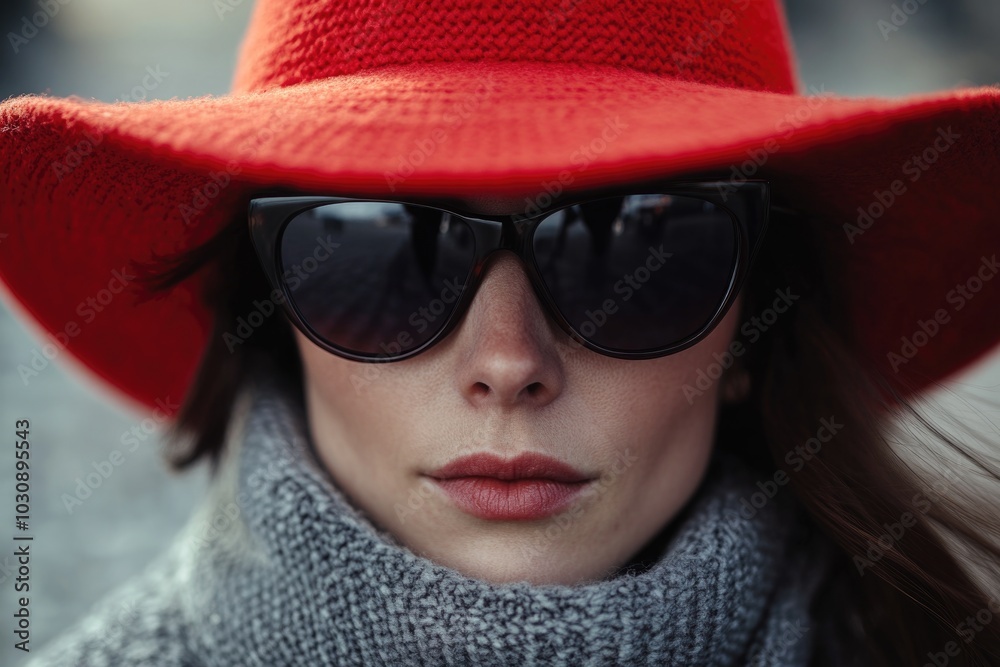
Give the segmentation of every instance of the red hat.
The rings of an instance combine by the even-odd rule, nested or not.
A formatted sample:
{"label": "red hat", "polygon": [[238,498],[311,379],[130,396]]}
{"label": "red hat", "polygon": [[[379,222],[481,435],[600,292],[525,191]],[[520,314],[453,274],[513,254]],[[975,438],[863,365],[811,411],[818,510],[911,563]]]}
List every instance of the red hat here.
{"label": "red hat", "polygon": [[148,405],[185,394],[210,332],[210,314],[198,298],[198,284],[181,285],[165,298],[138,304],[130,264],[207,241],[261,187],[286,186],[328,194],[415,196],[512,196],[543,204],[550,193],[691,173],[723,172],[728,179],[768,178],[788,197],[842,229],[831,240],[840,263],[836,286],[848,309],[840,323],[875,363],[932,382],[984,355],[999,337],[1000,281],[985,285],[996,273],[1000,237],[995,190],[989,184],[1000,155],[1000,90],[980,88],[895,100],[838,98],[797,93],[785,18],[777,0],[561,1],[259,0],[242,50],[232,93],[224,97],[117,104],[26,96],[0,103],[0,233],[0,275],[14,298],[49,333],[18,369],[29,383],[32,371],[52,358],[74,356],[122,392]]}

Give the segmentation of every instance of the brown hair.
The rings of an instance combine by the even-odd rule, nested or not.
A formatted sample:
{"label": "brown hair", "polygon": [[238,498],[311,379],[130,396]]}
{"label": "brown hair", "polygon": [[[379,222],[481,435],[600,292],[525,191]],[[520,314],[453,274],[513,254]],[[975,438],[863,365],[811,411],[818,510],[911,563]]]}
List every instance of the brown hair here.
{"label": "brown hair", "polygon": [[[794,308],[769,327],[740,361],[752,381],[748,398],[721,411],[718,444],[739,453],[759,472],[762,481],[784,479],[816,524],[843,549],[820,599],[827,608],[815,610],[842,639],[841,648],[856,649],[858,664],[820,645],[817,664],[914,665],[926,664],[973,665],[1000,663],[1000,598],[992,598],[982,581],[1000,581],[1000,521],[995,503],[976,504],[976,489],[966,483],[973,475],[992,482],[1000,481],[996,466],[939,429],[903,396],[903,380],[885,377],[857,353],[849,335],[832,323],[843,321],[843,308],[829,288],[837,259],[823,250],[833,246],[823,236],[840,225],[805,224],[798,216],[776,215],[746,290],[746,312],[773,301],[776,290],[790,290],[799,296]],[[287,319],[275,313],[246,337],[233,338],[238,319],[247,316],[270,289],[253,253],[245,220],[241,214],[206,245],[145,268],[151,292],[168,289],[200,271],[212,272],[204,298],[215,313],[215,326],[196,377],[169,435],[171,464],[180,469],[206,458],[216,466],[236,395],[252,367],[264,362],[301,380],[301,365]],[[889,439],[887,418],[900,418],[924,432],[904,434],[906,444],[923,450],[943,470],[963,470],[931,484]],[[817,429],[827,417],[841,426],[828,446],[816,439]],[[812,442],[808,461],[795,453]]]}
{"label": "brown hair", "polygon": [[245,215],[242,211],[207,242],[179,255],[163,257],[137,267],[138,280],[145,283],[149,296],[168,290],[200,272],[208,272],[202,298],[213,314],[213,327],[190,388],[166,434],[168,462],[179,471],[205,458],[214,470],[218,464],[234,404],[242,387],[255,368],[266,364],[270,372],[282,373],[299,380],[290,385],[301,387],[301,363],[289,323],[277,306],[267,312],[259,326],[251,328],[248,335],[238,329],[251,313],[262,311],[258,304],[267,299],[271,289],[254,253]]}

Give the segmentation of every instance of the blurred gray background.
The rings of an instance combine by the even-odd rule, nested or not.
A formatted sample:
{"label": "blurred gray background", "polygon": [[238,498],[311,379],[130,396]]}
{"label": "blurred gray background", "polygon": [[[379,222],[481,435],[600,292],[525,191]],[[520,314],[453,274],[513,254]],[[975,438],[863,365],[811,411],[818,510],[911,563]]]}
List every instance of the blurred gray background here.
{"label": "blurred gray background", "polygon": [[[52,365],[25,386],[15,370],[41,342],[38,333],[0,304],[0,423],[8,430],[18,418],[32,420],[32,494],[31,647],[36,650],[85,612],[90,604],[142,567],[171,539],[204,491],[204,470],[181,476],[170,475],[160,463],[158,443],[150,438],[70,515],[61,498],[118,445],[121,435],[146,417],[122,406],[81,372],[64,363]],[[131,100],[148,67],[159,68],[166,76],[148,95],[152,99],[227,93],[238,45],[251,13],[253,0],[61,0],[54,18],[15,53],[8,34],[21,31],[24,17],[39,11],[38,1],[5,0],[0,9],[0,98],[23,93],[91,97],[106,101]],[[890,20],[894,3],[883,0],[786,0],[804,88],[844,94],[890,96],[1000,82],[1000,1],[984,0],[908,0],[920,9],[896,31],[884,34],[877,22]],[[0,665],[22,665],[26,656],[13,648],[11,630],[14,605],[11,548],[0,546],[0,637]],[[970,395],[999,395],[1000,359],[999,355],[954,385]],[[13,527],[13,457],[5,446],[0,471],[0,526]],[[0,538],[7,545],[13,528],[3,529]],[[231,9],[220,16],[218,5]]]}

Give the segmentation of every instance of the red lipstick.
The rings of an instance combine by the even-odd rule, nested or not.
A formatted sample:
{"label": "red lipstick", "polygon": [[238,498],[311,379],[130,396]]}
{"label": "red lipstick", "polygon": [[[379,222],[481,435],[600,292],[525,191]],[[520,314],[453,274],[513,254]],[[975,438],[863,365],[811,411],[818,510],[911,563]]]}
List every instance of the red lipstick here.
{"label": "red lipstick", "polygon": [[462,510],[479,518],[490,520],[532,520],[550,516],[566,508],[592,479],[568,465],[551,457],[532,453],[524,453],[512,459],[503,459],[492,454],[480,453],[459,458],[428,474]]}

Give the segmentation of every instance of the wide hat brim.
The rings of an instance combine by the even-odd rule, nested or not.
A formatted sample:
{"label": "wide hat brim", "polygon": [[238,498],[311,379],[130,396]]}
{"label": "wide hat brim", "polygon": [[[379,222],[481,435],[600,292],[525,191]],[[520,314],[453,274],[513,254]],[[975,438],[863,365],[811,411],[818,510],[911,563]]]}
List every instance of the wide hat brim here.
{"label": "wide hat brim", "polygon": [[997,342],[1000,325],[1000,281],[989,283],[1000,239],[995,190],[990,183],[1000,155],[1000,89],[978,88],[894,100],[769,93],[699,84],[616,67],[547,63],[460,62],[389,67],[258,92],[211,98],[116,104],[25,96],[0,104],[0,181],[5,192],[0,242],[0,275],[17,304],[45,329],[38,347],[23,353],[17,367],[26,385],[56,357],[73,357],[125,395],[151,407],[185,395],[211,330],[210,314],[199,299],[195,280],[161,298],[140,302],[127,266],[202,243],[243,208],[253,192],[276,186],[319,193],[404,197],[511,197],[544,204],[549,190],[573,191],[697,173],[718,173],[727,178],[768,178],[789,202],[828,221],[823,237],[836,264],[834,291],[844,312],[831,326],[841,329],[863,355],[887,372],[902,374],[918,390],[977,360]]}

